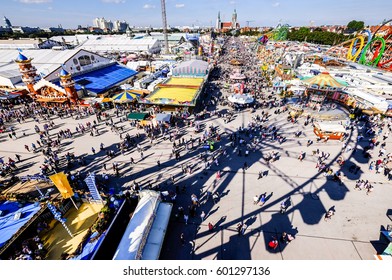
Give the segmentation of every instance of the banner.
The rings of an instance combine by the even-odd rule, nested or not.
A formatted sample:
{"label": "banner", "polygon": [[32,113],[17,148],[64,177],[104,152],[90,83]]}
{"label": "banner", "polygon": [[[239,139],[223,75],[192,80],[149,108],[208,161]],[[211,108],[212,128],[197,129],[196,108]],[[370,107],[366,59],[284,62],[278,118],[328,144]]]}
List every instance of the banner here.
{"label": "banner", "polygon": [[86,184],[89,190],[93,200],[98,201],[102,201],[102,199],[97,188],[95,179],[95,175],[94,173],[90,173],[85,179]]}
{"label": "banner", "polygon": [[50,210],[53,215],[55,219],[63,223],[64,221],[65,223],[66,219],[62,217],[62,213],[59,211],[58,210],[54,205],[49,202],[47,204],[47,208]]}
{"label": "banner", "polygon": [[68,181],[67,176],[62,172],[60,172],[50,176],[49,177],[57,188],[61,194],[64,199],[66,199],[71,197],[75,194],[74,193]]}

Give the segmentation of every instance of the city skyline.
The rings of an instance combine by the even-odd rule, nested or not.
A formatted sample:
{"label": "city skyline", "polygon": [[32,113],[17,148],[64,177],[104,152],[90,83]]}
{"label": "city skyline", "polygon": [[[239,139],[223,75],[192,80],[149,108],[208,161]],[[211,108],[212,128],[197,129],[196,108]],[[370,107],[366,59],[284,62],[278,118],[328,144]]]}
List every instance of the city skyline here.
{"label": "city skyline", "polygon": [[[167,17],[169,26],[215,26],[216,19],[219,11],[222,21],[230,21],[235,8],[238,14],[238,20],[241,26],[246,26],[249,22],[249,26],[275,26],[279,23],[286,23],[292,26],[321,25],[344,25],[353,20],[362,20],[367,25],[376,25],[391,16],[389,12],[392,8],[392,3],[385,0],[375,2],[350,0],[346,1],[331,0],[323,8],[313,1],[307,0],[298,1],[294,3],[288,0],[200,0],[196,2],[187,0],[166,0]],[[109,21],[123,20],[132,26],[143,26],[162,27],[160,0],[89,0],[81,1],[71,0],[67,1],[51,0],[5,0],[2,9],[3,14],[16,26],[49,27],[61,25],[65,28],[75,28],[79,25],[86,26],[93,26],[93,20],[98,17],[103,17]]]}

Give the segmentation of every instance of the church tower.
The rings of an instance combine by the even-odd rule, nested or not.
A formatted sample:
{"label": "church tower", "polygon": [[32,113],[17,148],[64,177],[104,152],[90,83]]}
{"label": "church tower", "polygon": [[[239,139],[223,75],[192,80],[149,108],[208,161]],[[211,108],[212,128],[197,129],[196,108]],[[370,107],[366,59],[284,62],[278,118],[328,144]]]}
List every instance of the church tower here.
{"label": "church tower", "polygon": [[218,30],[222,29],[221,28],[221,24],[220,11],[218,13],[218,17],[217,17],[215,29]]}
{"label": "church tower", "polygon": [[34,90],[34,85],[36,82],[37,72],[36,74],[37,69],[31,64],[32,58],[29,59],[20,52],[19,53],[19,54],[15,61],[18,64],[20,73],[22,74],[22,80],[26,85],[28,89],[29,93],[34,95],[38,93]]}
{"label": "church tower", "polygon": [[62,69],[60,72],[60,85],[65,89],[67,96],[69,99],[71,103],[76,104],[78,98],[77,93],[75,87],[75,83],[72,78],[70,74],[63,68]]}
{"label": "church tower", "polygon": [[232,28],[235,29],[237,28],[237,13],[235,8],[234,11],[234,12],[232,16]]}

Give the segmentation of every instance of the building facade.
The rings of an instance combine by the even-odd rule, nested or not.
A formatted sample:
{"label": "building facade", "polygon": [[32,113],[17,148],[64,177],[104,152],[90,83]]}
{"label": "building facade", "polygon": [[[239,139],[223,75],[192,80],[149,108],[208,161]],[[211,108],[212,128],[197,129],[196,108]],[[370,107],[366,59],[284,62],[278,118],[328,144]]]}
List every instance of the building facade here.
{"label": "building facade", "polygon": [[235,9],[232,15],[232,17],[231,21],[227,22],[223,22],[221,21],[220,12],[218,12],[218,16],[216,21],[216,25],[215,27],[217,31],[224,32],[235,29],[239,29],[240,27],[240,25],[238,21],[236,9]]}

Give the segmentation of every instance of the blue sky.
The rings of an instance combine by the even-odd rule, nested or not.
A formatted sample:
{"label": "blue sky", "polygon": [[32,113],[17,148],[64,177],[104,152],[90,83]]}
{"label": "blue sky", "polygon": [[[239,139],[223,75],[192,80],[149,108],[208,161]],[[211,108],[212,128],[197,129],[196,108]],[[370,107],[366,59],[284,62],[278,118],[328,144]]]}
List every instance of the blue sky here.
{"label": "blue sky", "polygon": [[[313,25],[332,24],[345,24],[352,20],[363,20],[366,25],[373,25],[392,17],[392,1],[382,0],[330,0],[324,1],[312,0],[185,0],[166,0],[166,7],[169,26],[187,25],[210,26],[215,24],[218,11],[220,11],[222,20],[229,21],[234,9],[237,9],[238,17],[241,26],[246,26],[246,21],[250,21],[249,26],[275,26],[280,22],[296,26],[309,25],[311,21]],[[0,0],[2,16],[8,17],[13,25],[48,27],[60,24],[65,28],[76,28],[78,24],[83,26],[92,25],[94,17],[104,17],[113,21],[117,19],[126,21],[132,25],[139,26],[148,26],[161,27],[161,21],[160,0]]]}

